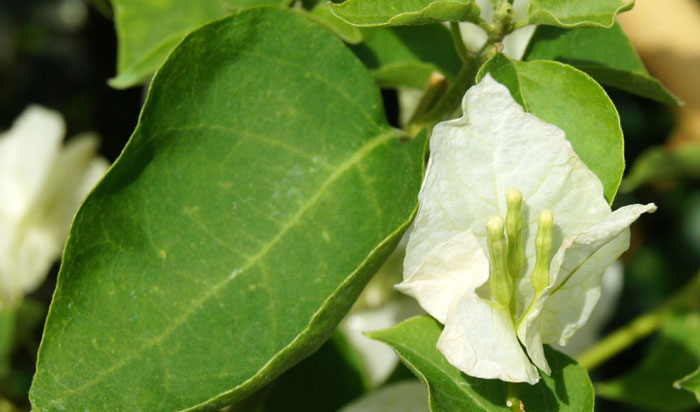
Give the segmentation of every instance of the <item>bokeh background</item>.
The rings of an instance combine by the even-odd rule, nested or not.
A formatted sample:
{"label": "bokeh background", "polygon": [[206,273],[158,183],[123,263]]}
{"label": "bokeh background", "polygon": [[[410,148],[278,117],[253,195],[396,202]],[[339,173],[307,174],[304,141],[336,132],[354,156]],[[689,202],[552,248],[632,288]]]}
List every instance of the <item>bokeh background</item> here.
{"label": "bokeh background", "polygon": [[[700,108],[700,2],[693,0],[639,0],[636,9],[620,18],[620,22],[652,73],[687,103],[683,108],[672,108],[613,89],[607,91],[619,110],[626,141],[627,178],[615,205],[654,202],[660,207],[658,212],[642,219],[633,229],[633,246],[624,257],[625,283],[614,315],[603,328],[610,332],[663,302],[700,269]],[[99,0],[2,0],[0,4],[0,130],[6,130],[25,107],[35,103],[57,110],[65,116],[69,137],[84,131],[96,131],[102,139],[101,154],[111,161],[117,157],[135,127],[144,95],[143,87],[117,91],[107,86],[107,80],[115,75],[116,39],[109,3]],[[45,284],[22,305],[17,326],[17,338],[8,361],[0,367],[0,395],[20,407],[28,407],[27,396],[44,318],[55,283],[57,264]],[[594,382],[611,379],[634,369],[661,339],[657,334],[641,341],[591,373]],[[643,409],[604,399],[597,399],[597,411],[634,411]],[[399,120],[396,93],[388,90],[383,93],[388,116],[395,125]],[[681,350],[679,363],[692,372],[700,362],[700,356]]]}

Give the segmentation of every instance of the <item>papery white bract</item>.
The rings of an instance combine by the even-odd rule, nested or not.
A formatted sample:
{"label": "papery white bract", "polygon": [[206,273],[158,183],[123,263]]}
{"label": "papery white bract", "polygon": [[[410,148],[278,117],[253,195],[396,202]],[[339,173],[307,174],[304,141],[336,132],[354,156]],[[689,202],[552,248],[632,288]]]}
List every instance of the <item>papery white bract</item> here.
{"label": "papery white bract", "polygon": [[0,309],[16,305],[24,294],[31,292],[42,282],[51,266],[61,253],[72,218],[84,197],[104,173],[109,165],[104,159],[95,155],[98,142],[95,136],[87,135],[75,137],[65,147],[61,146],[65,128],[60,114],[38,106],[29,106],[15,122],[10,130],[0,135]]}
{"label": "papery white bract", "polygon": [[[515,102],[506,88],[487,75],[480,83],[469,90],[464,98],[462,118],[437,124],[430,141],[431,155],[419,199],[420,206],[408,244],[404,268],[404,281],[396,286],[401,291],[416,298],[423,308],[445,325],[437,347],[452,364],[471,376],[534,384],[540,379],[536,367],[551,373],[541,346],[546,343],[564,344],[585,322],[599,298],[602,272],[629,246],[629,225],[642,213],[655,211],[655,205],[630,205],[613,212],[604,197],[602,184],[575,153],[562,130],[526,112]],[[511,187],[521,198],[522,210],[518,212],[522,227],[521,243],[524,259],[512,275],[511,299],[507,302],[495,296],[494,283],[493,245],[487,239],[487,224],[491,233],[502,224],[512,203],[506,203],[507,192]],[[547,255],[536,280],[531,278],[538,250]],[[540,226],[547,225],[537,247],[538,219]]]}

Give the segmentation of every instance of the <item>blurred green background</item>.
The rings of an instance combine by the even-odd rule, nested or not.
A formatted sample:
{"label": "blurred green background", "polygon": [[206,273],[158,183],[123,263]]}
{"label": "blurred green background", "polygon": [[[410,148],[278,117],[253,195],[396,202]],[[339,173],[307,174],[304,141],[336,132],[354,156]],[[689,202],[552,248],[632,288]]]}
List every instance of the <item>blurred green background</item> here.
{"label": "blurred green background", "polygon": [[[81,0],[5,0],[0,3],[0,130],[7,130],[15,118],[28,104],[37,103],[61,112],[66,120],[69,137],[84,131],[96,131],[102,139],[101,153],[112,162],[117,157],[136,124],[144,93],[143,87],[117,91],[107,86],[107,80],[115,75],[116,39],[109,5],[103,1],[87,3]],[[604,329],[611,331],[662,302],[696,273],[700,265],[700,181],[697,177],[700,164],[691,162],[689,166],[667,176],[651,176],[631,191],[619,192],[615,207],[625,204],[655,202],[659,208],[657,213],[643,218],[633,227],[633,246],[624,257],[625,283],[616,313]],[[25,302],[15,323],[16,339],[10,350],[9,363],[0,364],[0,395],[21,407],[28,407],[27,395],[44,317],[55,283],[57,264],[46,283]],[[674,127],[674,115],[668,107],[615,90],[608,90],[619,111],[626,140],[627,174],[646,150],[665,144]],[[659,338],[652,335],[590,373],[594,381],[611,379],[637,366],[647,351]],[[398,123],[398,109],[395,91],[384,91],[387,113],[394,124]],[[598,398],[596,411],[635,411],[640,409]],[[693,370],[700,360],[688,368]]]}

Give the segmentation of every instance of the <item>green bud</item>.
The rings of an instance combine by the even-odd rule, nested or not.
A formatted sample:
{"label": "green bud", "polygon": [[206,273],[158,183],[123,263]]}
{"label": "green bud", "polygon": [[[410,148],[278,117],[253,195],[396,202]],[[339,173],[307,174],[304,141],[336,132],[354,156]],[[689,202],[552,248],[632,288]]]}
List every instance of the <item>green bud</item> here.
{"label": "green bud", "polygon": [[536,294],[539,294],[543,289],[547,287],[550,281],[549,265],[553,244],[553,236],[552,232],[554,219],[552,212],[549,210],[544,210],[539,214],[538,226],[538,230],[536,238],[536,262],[531,277],[531,281]]}
{"label": "green bud", "polygon": [[487,240],[490,258],[490,286],[491,292],[496,301],[503,305],[506,308],[510,309],[513,289],[513,283],[507,271],[507,247],[506,238],[504,232],[504,223],[502,218],[495,216],[487,220]]}
{"label": "green bud", "polygon": [[522,245],[523,216],[522,211],[522,195],[518,188],[513,187],[507,190],[506,195],[506,200],[508,208],[506,218],[507,252],[508,272],[514,283],[517,279],[523,267],[525,260],[525,254]]}

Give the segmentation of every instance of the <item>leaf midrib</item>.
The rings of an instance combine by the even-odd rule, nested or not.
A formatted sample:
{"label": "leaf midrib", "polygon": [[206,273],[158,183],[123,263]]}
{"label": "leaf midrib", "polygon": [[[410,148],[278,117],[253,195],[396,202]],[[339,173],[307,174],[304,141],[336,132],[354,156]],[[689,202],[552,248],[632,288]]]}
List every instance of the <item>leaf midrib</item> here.
{"label": "leaf midrib", "polygon": [[[288,232],[301,220],[302,216],[318,202],[329,187],[371,153],[378,147],[394,138],[400,136],[400,132],[394,129],[389,129],[368,141],[335,169],[321,185],[314,195],[306,201],[279,231],[277,235],[270,240],[242,266],[240,274],[236,278],[243,276],[283,239]],[[74,389],[66,389],[67,395],[63,399],[64,401],[91,387],[113,373],[135,360],[148,349],[158,344],[164,340],[183,324],[209,300],[217,295],[218,291],[230,283],[232,277],[226,276],[188,307],[190,307],[161,333],[148,341],[112,366],[103,370],[92,379]]]}

